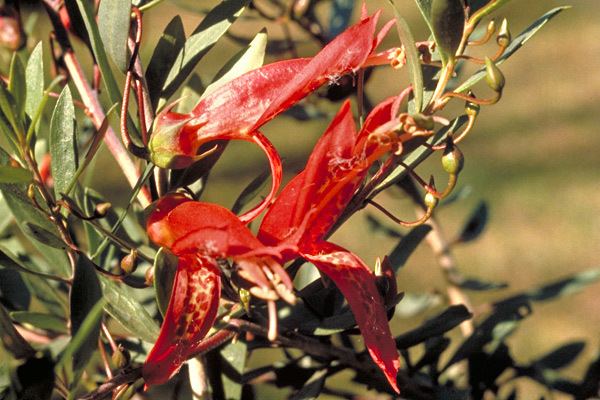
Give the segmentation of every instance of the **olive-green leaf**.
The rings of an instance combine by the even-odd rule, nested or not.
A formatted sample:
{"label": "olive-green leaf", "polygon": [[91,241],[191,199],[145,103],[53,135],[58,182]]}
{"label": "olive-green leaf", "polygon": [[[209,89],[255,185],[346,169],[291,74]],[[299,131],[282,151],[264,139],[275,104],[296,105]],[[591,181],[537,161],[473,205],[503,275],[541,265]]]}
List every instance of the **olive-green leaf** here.
{"label": "olive-green leaf", "polygon": [[57,197],[60,197],[60,193],[65,193],[77,170],[78,161],[76,143],[76,134],[75,113],[72,96],[69,87],[65,86],[56,104],[52,117],[50,125],[50,137],[49,146],[52,159],[51,168],[54,181],[54,189]]}
{"label": "olive-green leaf", "polygon": [[146,310],[135,298],[129,287],[112,281],[105,277],[100,276],[100,280],[106,302],[106,312],[121,323],[130,333],[149,343],[154,343],[158,336],[158,326]]}
{"label": "olive-green leaf", "polygon": [[127,0],[101,0],[98,12],[98,26],[101,38],[107,53],[111,57],[117,68],[123,72],[127,71],[128,61],[127,41],[129,35],[130,27],[131,1]]}
{"label": "olive-green leaf", "polygon": [[432,0],[415,0],[419,10],[430,30],[433,34],[433,28],[431,22],[431,6]]}
{"label": "olive-green leaf", "polygon": [[200,98],[205,97],[221,86],[245,73],[260,67],[263,65],[267,42],[267,35],[266,30],[262,29],[255,37],[247,47],[241,50],[222,67],[211,84],[206,89]]}
{"label": "olive-green leaf", "polygon": [[19,167],[15,167],[4,165],[0,165],[0,183],[4,183],[8,184],[15,183],[27,183],[32,182],[33,176],[31,171]]}
{"label": "olive-green leaf", "polygon": [[248,350],[247,349],[248,346],[246,342],[242,340],[230,343],[222,349],[220,353],[222,358],[222,362],[226,363],[222,370],[223,370],[222,377],[223,388],[226,400],[241,399],[242,393],[242,379],[247,359]]}
{"label": "olive-green leaf", "polygon": [[157,106],[161,91],[165,82],[167,75],[172,67],[179,52],[183,47],[186,41],[183,23],[180,16],[175,16],[168,24],[155,47],[146,72],[146,79],[150,96],[153,106]]}
{"label": "olive-green leaf", "polygon": [[31,119],[33,119],[39,107],[43,97],[44,87],[44,75],[43,52],[43,46],[42,42],[39,42],[32,52],[28,60],[25,72],[26,78],[26,86],[27,92],[25,110]]}
{"label": "olive-green leaf", "polygon": [[481,201],[474,210],[469,217],[465,223],[460,233],[455,241],[457,243],[463,243],[472,241],[479,237],[479,236],[483,231],[487,223],[489,217],[489,213],[487,204],[485,201]]}
{"label": "olive-green leaf", "polygon": [[[80,253],[76,264],[72,287],[70,293],[70,319],[72,336],[77,336],[83,329],[88,317],[92,312],[102,298],[102,292],[94,264],[87,258],[84,254]],[[80,337],[81,342],[77,349],[73,354],[73,368],[76,376],[80,373],[87,363],[97,347],[97,342],[100,329],[101,315],[93,322],[86,326],[86,332]]]}
{"label": "olive-green leaf", "polygon": [[17,359],[23,359],[31,357],[35,354],[35,351],[23,337],[18,332],[14,326],[12,320],[2,304],[0,304],[0,338],[5,349],[13,355]]}
{"label": "olive-green leaf", "polygon": [[462,0],[432,0],[430,13],[431,25],[435,41],[443,64],[447,64],[451,60],[453,60],[462,38],[466,18]]}
{"label": "olive-green leaf", "polygon": [[164,248],[161,248],[156,254],[154,262],[154,286],[156,298],[159,310],[164,317],[170,299],[178,263],[178,258]]}
{"label": "olive-green leaf", "polygon": [[[543,15],[516,37],[513,40],[504,53],[499,59],[495,61],[495,65],[500,65],[510,57],[518,50],[548,22],[553,18],[566,9],[570,8],[570,6],[563,6],[552,9]],[[487,76],[486,68],[482,68],[475,73],[455,90],[457,92],[465,92]]]}
{"label": "olive-green leaf", "polygon": [[51,231],[44,228],[36,224],[28,222],[25,222],[22,227],[23,231],[31,237],[43,244],[57,249],[66,249],[66,244],[56,235]]}
{"label": "olive-green leaf", "polygon": [[450,307],[440,314],[428,320],[420,326],[395,338],[397,348],[404,349],[414,346],[431,338],[442,335],[459,325],[466,320],[470,319],[472,315],[464,305],[455,305]]}
{"label": "olive-green leaf", "polygon": [[9,83],[8,88],[14,98],[16,109],[16,116],[21,120],[23,119],[25,110],[26,94],[26,86],[25,67],[17,53],[14,53],[10,66],[9,77]]}
{"label": "olive-green leaf", "polygon": [[40,329],[66,334],[68,332],[67,325],[67,321],[59,317],[54,315],[36,312],[22,311],[16,311],[10,313],[11,318],[22,324],[28,324]]}
{"label": "olive-green leaf", "polygon": [[397,6],[393,0],[389,0],[393,8],[396,21],[396,26],[400,40],[404,47],[406,55],[406,59],[413,91],[414,101],[414,107],[413,114],[422,111],[423,103],[423,94],[424,88],[423,77],[419,55],[416,48],[414,37],[407,22],[401,15]]}
{"label": "olive-green leaf", "polygon": [[396,273],[403,267],[410,256],[416,249],[418,246],[431,230],[431,226],[427,225],[422,225],[411,229],[408,234],[403,237],[395,248],[389,253],[389,260]]}
{"label": "olive-green leaf", "polygon": [[184,47],[179,52],[173,66],[169,72],[163,86],[161,97],[158,107],[160,109],[166,99],[170,97],[180,86],[200,60],[206,53],[229,28],[234,21],[240,16],[248,3],[248,0],[225,0],[210,11],[186,41]]}

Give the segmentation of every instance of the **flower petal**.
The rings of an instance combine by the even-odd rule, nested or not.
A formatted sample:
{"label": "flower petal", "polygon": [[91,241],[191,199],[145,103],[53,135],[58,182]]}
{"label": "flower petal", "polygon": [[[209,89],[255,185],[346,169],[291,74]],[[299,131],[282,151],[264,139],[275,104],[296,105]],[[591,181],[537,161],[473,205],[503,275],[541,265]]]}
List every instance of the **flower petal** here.
{"label": "flower petal", "polygon": [[193,349],[206,335],[213,324],[217,313],[221,288],[219,269],[211,259],[192,256],[187,256],[179,258],[179,263],[170,300],[158,339],[147,358],[143,367],[143,376],[147,385],[162,384],[169,380],[180,368],[183,363],[192,356]]}
{"label": "flower petal", "polygon": [[311,244],[301,250],[302,256],[312,263],[332,280],[344,295],[354,315],[359,328],[364,339],[365,345],[374,361],[380,368],[395,391],[399,392],[396,378],[400,365],[397,350],[388,324],[385,307],[380,294],[377,289],[374,276],[368,268],[358,257],[342,248],[330,243],[322,242],[317,244]]}

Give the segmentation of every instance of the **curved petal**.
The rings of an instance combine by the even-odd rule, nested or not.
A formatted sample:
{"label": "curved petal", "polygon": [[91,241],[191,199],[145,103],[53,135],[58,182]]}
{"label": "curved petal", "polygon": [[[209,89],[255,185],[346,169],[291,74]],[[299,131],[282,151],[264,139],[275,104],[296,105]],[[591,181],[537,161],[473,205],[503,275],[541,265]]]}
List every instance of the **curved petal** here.
{"label": "curved petal", "polygon": [[301,255],[312,263],[332,280],[344,295],[355,317],[358,326],[364,339],[365,345],[374,361],[380,368],[395,391],[399,392],[396,378],[400,365],[397,350],[388,323],[383,299],[377,289],[374,276],[365,264],[355,255],[336,245],[327,242],[315,243],[301,249]]}
{"label": "curved petal", "polygon": [[270,204],[280,187],[282,178],[282,167],[281,160],[277,151],[270,141],[261,133],[257,131],[253,136],[254,142],[258,144],[268,157],[272,175],[271,179],[272,179],[271,189],[268,195],[256,206],[254,208],[239,216],[240,221],[244,223],[248,223],[260,215]]}
{"label": "curved petal", "polygon": [[158,201],[147,222],[147,231],[152,241],[160,246],[167,247],[176,255],[194,254],[198,253],[213,257],[223,257],[240,255],[264,247],[260,242],[239,219],[236,215],[226,208],[215,204],[193,201],[180,194],[170,194]]}
{"label": "curved petal", "polygon": [[170,300],[158,339],[143,365],[143,376],[147,385],[162,384],[169,380],[180,368],[187,359],[193,356],[192,352],[197,343],[203,339],[213,324],[217,313],[221,289],[220,272],[212,259],[189,256],[179,258],[179,263]]}

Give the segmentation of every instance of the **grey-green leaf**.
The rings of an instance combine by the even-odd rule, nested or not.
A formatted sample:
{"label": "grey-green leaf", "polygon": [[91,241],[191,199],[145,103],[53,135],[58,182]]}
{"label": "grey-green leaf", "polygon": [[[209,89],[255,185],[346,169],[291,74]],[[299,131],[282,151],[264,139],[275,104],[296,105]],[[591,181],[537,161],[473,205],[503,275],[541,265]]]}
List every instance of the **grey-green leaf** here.
{"label": "grey-green leaf", "polygon": [[27,183],[32,182],[33,176],[31,171],[18,167],[14,167],[6,165],[0,165],[0,183],[11,184],[23,183]]}
{"label": "grey-green leaf", "polygon": [[409,71],[410,78],[413,89],[414,103],[414,110],[410,110],[414,113],[422,112],[423,104],[423,93],[424,89],[423,76],[419,55],[416,48],[414,37],[407,22],[401,15],[396,4],[391,0],[396,20],[397,29],[400,40],[404,47],[405,51],[407,64]]}
{"label": "grey-green leaf", "polygon": [[10,316],[16,321],[22,324],[28,324],[40,329],[66,334],[68,332],[67,325],[67,321],[54,315],[35,312],[21,311],[10,312]]}
{"label": "grey-green leaf", "polygon": [[412,229],[407,235],[402,238],[398,244],[389,255],[389,260],[396,273],[403,267],[410,256],[431,230],[431,226],[427,225],[422,225]]}
{"label": "grey-green leaf", "polygon": [[178,261],[177,257],[164,248],[161,248],[156,254],[154,262],[154,286],[156,298],[159,310],[163,316],[165,315],[170,298],[177,269]]}
{"label": "grey-green leaf", "polygon": [[479,236],[483,231],[487,223],[489,215],[488,207],[486,202],[481,201],[471,214],[464,225],[458,237],[455,242],[459,243],[463,243],[472,241],[479,237]]}
{"label": "grey-green leaf", "polygon": [[100,276],[100,280],[105,298],[107,302],[106,307],[106,311],[114,318],[118,321],[130,332],[146,342],[153,343],[157,340],[159,330],[156,323],[151,317],[146,310],[135,298],[129,287],[112,281],[107,278]]}
{"label": "grey-green leaf", "polygon": [[101,0],[98,12],[98,24],[100,35],[104,44],[106,51],[116,65],[122,72],[126,71],[128,64],[127,40],[129,35],[130,27],[131,1],[127,0]]}
{"label": "grey-green leaf", "polygon": [[229,344],[222,349],[220,353],[224,363],[226,363],[223,369],[224,373],[222,375],[223,385],[223,389],[225,393],[225,398],[229,400],[237,399],[241,399],[242,393],[242,380],[247,358],[247,343],[243,341],[236,341]]}
{"label": "grey-green leaf", "polygon": [[431,25],[435,41],[443,63],[445,64],[454,59],[457,50],[461,42],[466,18],[462,0],[432,0],[430,13]]}
{"label": "grey-green leaf", "polygon": [[206,16],[186,41],[184,47],[178,54],[173,66],[169,72],[163,86],[161,98],[163,102],[159,102],[159,110],[164,104],[164,100],[168,98],[176,91],[203,56],[229,28],[234,21],[240,16],[248,3],[248,0],[224,0],[212,10]]}
{"label": "grey-green leaf", "polygon": [[24,222],[22,226],[23,231],[29,236],[33,238],[43,244],[57,249],[66,249],[66,244],[56,235],[51,231],[44,228],[34,223],[28,222]]}
{"label": "grey-green leaf", "polygon": [[61,193],[65,193],[76,172],[78,163],[76,140],[76,134],[75,113],[72,96],[69,87],[65,86],[56,104],[52,117],[50,125],[50,139],[49,144],[52,161],[51,166],[55,192],[59,198]]}
{"label": "grey-green leaf", "polygon": [[[568,6],[563,6],[552,9],[543,15],[516,37],[513,40],[504,53],[499,59],[495,61],[495,65],[500,65],[516,52],[519,49],[549,21],[561,12],[571,7]],[[487,74],[485,68],[481,68],[454,91],[459,92],[465,92],[481,80],[485,78]]]}
{"label": "grey-green leaf", "polygon": [[26,86],[27,92],[25,110],[31,119],[33,119],[39,107],[43,97],[44,87],[44,75],[43,52],[43,46],[42,42],[39,42],[32,52],[28,60],[25,72],[26,78]]}
{"label": "grey-green leaf", "polygon": [[464,305],[455,305],[450,307],[440,314],[427,321],[420,326],[395,338],[397,348],[404,349],[414,346],[427,340],[430,338],[442,335],[473,316]]}
{"label": "grey-green leaf", "polygon": [[[70,293],[70,316],[72,336],[77,336],[83,328],[88,316],[102,298],[102,292],[94,264],[83,254],[80,253],[75,267],[75,272]],[[96,349],[100,326],[101,319],[99,316],[95,322],[85,327],[87,330],[85,334],[82,334],[81,342],[77,350],[73,354],[73,368],[76,376],[80,373],[85,366]]]}
{"label": "grey-green leaf", "polygon": [[0,304],[0,338],[2,341],[4,348],[13,355],[16,359],[23,359],[31,357],[35,354],[35,351],[23,337],[18,332],[15,328],[9,315],[2,304]]}
{"label": "grey-green leaf", "polygon": [[14,52],[10,67],[9,78],[9,91],[11,92],[15,102],[17,118],[23,119],[25,110],[26,94],[26,86],[25,67],[17,53]]}

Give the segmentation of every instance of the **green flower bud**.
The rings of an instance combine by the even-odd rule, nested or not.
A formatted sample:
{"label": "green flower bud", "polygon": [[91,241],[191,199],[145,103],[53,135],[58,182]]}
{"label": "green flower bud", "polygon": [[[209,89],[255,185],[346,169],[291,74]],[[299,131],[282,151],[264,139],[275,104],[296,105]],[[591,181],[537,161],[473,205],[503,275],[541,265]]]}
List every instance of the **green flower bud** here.
{"label": "green flower bud", "polygon": [[476,118],[479,113],[480,109],[480,105],[475,103],[470,102],[466,102],[465,105],[465,114],[470,117],[474,118],[475,116]]}
{"label": "green flower bud", "polygon": [[454,143],[449,142],[444,151],[444,155],[442,157],[442,164],[443,168],[448,174],[455,175],[459,174],[462,169],[464,165],[464,158],[463,154],[458,147],[453,144]]}
{"label": "green flower bud", "polygon": [[465,11],[462,0],[433,0],[431,4],[431,23],[433,30],[434,38],[443,62],[445,64],[450,60],[454,59],[457,50],[461,42],[466,18]]}
{"label": "green flower bud", "polygon": [[249,310],[250,304],[251,296],[250,292],[246,289],[240,288],[239,291],[239,295],[241,303],[245,310]]}
{"label": "green flower bud", "polygon": [[117,349],[112,354],[111,358],[114,364],[117,368],[121,369],[125,367],[129,364],[130,360],[130,355],[129,353],[123,346],[119,345]]}
{"label": "green flower bud", "polygon": [[486,65],[486,81],[489,87],[497,93],[501,93],[505,84],[505,78],[503,74],[493,61],[487,57],[486,57],[485,61]]}
{"label": "green flower bud", "polygon": [[502,21],[496,40],[498,45],[503,47],[507,47],[511,42],[512,37],[510,32],[508,28],[508,22],[506,18]]}
{"label": "green flower bud", "polygon": [[429,209],[432,209],[436,207],[439,201],[440,200],[431,193],[429,192],[425,194],[424,201],[425,206]]}
{"label": "green flower bud", "polygon": [[94,212],[94,216],[98,218],[102,218],[105,217],[109,210],[112,206],[112,204],[108,202],[104,202],[96,205],[95,208]]}

